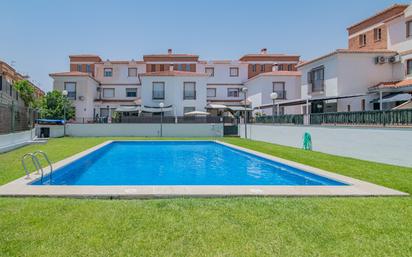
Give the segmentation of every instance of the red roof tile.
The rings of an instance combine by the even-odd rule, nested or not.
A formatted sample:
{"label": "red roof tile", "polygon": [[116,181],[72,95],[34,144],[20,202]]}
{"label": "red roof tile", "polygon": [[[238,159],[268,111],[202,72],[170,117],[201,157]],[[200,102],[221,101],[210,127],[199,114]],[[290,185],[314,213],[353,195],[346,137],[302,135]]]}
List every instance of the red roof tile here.
{"label": "red roof tile", "polygon": [[299,64],[295,67],[301,67],[306,65],[317,61],[328,57],[336,54],[345,53],[350,54],[357,53],[362,54],[366,53],[383,54],[389,53],[396,54],[397,52],[395,51],[383,49],[377,50],[359,49],[338,49],[334,51],[325,55],[319,57]]}
{"label": "red roof tile", "polygon": [[48,74],[53,77],[54,76],[90,76],[90,74],[88,73],[76,71],[72,71],[68,72],[64,72],[54,73]]}
{"label": "red roof tile", "polygon": [[370,90],[377,89],[395,88],[400,88],[410,86],[412,86],[412,79],[405,79],[407,80],[398,81],[386,82],[382,82],[376,85],[369,88]]}
{"label": "red roof tile", "polygon": [[143,76],[186,76],[190,77],[191,76],[208,76],[208,74],[204,73],[195,72],[179,71],[160,71],[158,72],[150,72],[142,74],[140,75]]}

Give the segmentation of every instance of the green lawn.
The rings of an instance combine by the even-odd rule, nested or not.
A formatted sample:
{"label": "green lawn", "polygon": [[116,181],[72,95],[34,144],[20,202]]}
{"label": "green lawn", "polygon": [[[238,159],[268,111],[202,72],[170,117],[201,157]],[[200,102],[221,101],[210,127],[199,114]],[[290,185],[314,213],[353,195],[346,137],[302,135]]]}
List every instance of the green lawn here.
{"label": "green lawn", "polygon": [[[412,256],[412,197],[341,198],[337,197],[289,198],[249,198],[227,198],[205,199],[189,198],[145,200],[104,200],[33,198],[0,198],[0,256]],[[306,164],[368,181],[407,192],[412,194],[412,169],[361,161],[264,143],[225,137],[224,141]],[[38,149],[46,151],[53,162],[60,160],[108,139],[104,138],[65,138],[51,140],[45,145],[33,145],[0,155],[0,184],[6,183],[24,175],[20,162],[21,154]]]}

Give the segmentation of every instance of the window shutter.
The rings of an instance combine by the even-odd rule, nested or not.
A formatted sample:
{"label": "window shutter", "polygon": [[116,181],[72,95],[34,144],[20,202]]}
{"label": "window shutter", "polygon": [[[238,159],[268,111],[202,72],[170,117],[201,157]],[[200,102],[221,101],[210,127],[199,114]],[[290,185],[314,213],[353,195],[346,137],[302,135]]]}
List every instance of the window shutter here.
{"label": "window shutter", "polygon": [[307,75],[307,81],[309,84],[312,83],[312,72],[308,72]]}
{"label": "window shutter", "polygon": [[308,94],[311,94],[312,90],[312,85],[313,79],[312,77],[313,73],[311,71],[307,73],[307,82],[308,80],[307,90]]}

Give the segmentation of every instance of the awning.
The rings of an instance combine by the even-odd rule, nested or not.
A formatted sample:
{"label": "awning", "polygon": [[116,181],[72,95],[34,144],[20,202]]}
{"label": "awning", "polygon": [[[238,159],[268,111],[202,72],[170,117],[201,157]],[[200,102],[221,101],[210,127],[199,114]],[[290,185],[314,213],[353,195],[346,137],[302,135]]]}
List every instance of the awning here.
{"label": "awning", "polygon": [[208,104],[206,107],[206,109],[227,109],[228,107],[226,105],[218,104]]}
{"label": "awning", "polygon": [[206,116],[211,114],[207,112],[197,111],[191,111],[193,112],[188,112],[183,115],[186,116]]}
{"label": "awning", "polygon": [[253,109],[249,107],[246,107],[246,108],[243,106],[230,106],[227,108],[233,111],[245,111],[245,109],[248,111],[252,111]]}
{"label": "awning", "polygon": [[119,112],[135,112],[140,110],[140,107],[138,106],[121,106],[119,107],[114,111]]}
{"label": "awning", "polygon": [[157,113],[159,113],[163,111],[164,112],[173,111],[173,106],[171,105],[167,106],[164,106],[163,108],[151,106],[143,106],[141,110],[144,112]]}
{"label": "awning", "polygon": [[[321,97],[306,99],[299,99],[280,101],[275,101],[275,106],[290,106],[303,105],[307,103],[307,102],[312,103],[310,102],[320,101],[335,100],[349,98],[359,97],[366,96],[366,94],[355,94],[353,95],[339,96],[325,97]],[[263,105],[259,107],[255,107],[255,109],[257,109],[273,107],[273,104],[266,104],[268,105]]]}
{"label": "awning", "polygon": [[[412,97],[410,94],[406,93],[402,93],[398,94],[393,94],[387,95],[382,97],[382,103],[396,102],[399,101],[407,101],[411,99]],[[379,103],[380,101],[380,99],[378,98],[374,99],[369,103]]]}

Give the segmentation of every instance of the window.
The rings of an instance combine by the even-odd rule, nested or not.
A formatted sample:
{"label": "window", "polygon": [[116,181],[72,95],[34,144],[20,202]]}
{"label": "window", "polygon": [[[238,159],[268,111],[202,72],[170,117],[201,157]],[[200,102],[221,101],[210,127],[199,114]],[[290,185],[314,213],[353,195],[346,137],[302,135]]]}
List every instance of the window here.
{"label": "window", "polygon": [[195,100],[196,98],[196,83],[194,82],[184,82],[184,92],[183,96],[184,100]]}
{"label": "window", "polygon": [[126,97],[137,97],[137,88],[126,88]]}
{"label": "window", "polygon": [[82,70],[82,65],[81,64],[77,64],[77,71],[81,72]]}
{"label": "window", "polygon": [[103,91],[103,98],[114,98],[115,96],[115,89],[113,88],[104,88]]}
{"label": "window", "polygon": [[230,70],[230,77],[238,77],[239,75],[239,69],[236,67],[231,67]]}
{"label": "window", "polygon": [[256,64],[253,64],[252,67],[252,72],[256,72],[257,69]]}
{"label": "window", "polygon": [[361,101],[361,107],[362,111],[365,111],[366,109],[366,101],[367,100],[363,99]]}
{"label": "window", "polygon": [[288,71],[293,71],[293,64],[289,64],[288,67]]}
{"label": "window", "polygon": [[187,72],[190,72],[191,71],[190,66],[190,64],[186,64],[186,67],[185,68]]}
{"label": "window", "polygon": [[216,88],[208,88],[207,91],[207,97],[216,97]]}
{"label": "window", "polygon": [[155,72],[156,70],[156,66],[157,65],[153,64],[151,66],[151,72]]}
{"label": "window", "polygon": [[412,20],[408,21],[406,23],[406,37],[408,37],[412,36]]}
{"label": "window", "polygon": [[87,73],[91,73],[91,65],[90,64],[86,64],[86,71]]}
{"label": "window", "polygon": [[65,82],[64,85],[64,91],[65,89],[68,93],[67,98],[71,100],[76,100],[76,83],[74,82]]}
{"label": "window", "polygon": [[2,91],[3,81],[2,76],[0,76],[0,91]]}
{"label": "window", "polygon": [[323,65],[312,70],[307,74],[308,78],[308,83],[310,84],[309,89],[313,92],[323,92],[324,88],[324,69]]}
{"label": "window", "polygon": [[212,67],[206,67],[205,69],[205,73],[212,77],[214,77],[214,68]]}
{"label": "window", "polygon": [[276,92],[278,95],[278,99],[286,99],[285,82],[273,82],[273,92]]}
{"label": "window", "polygon": [[104,77],[112,77],[113,69],[111,68],[104,68]]}
{"label": "window", "polygon": [[408,60],[407,61],[407,67],[406,74],[408,75],[412,75],[412,59]]}
{"label": "window", "polygon": [[374,41],[380,41],[382,38],[382,32],[381,28],[375,28],[374,31]]}
{"label": "window", "polygon": [[280,64],[278,66],[278,71],[283,71],[284,69],[283,70],[283,66],[284,65]]}
{"label": "window", "polygon": [[184,107],[183,109],[184,115],[186,113],[195,111],[195,107]]}
{"label": "window", "polygon": [[128,68],[128,77],[137,77],[137,68]]}
{"label": "window", "polygon": [[165,65],[164,64],[160,64],[160,71],[164,71],[165,69]]}
{"label": "window", "polygon": [[153,84],[152,99],[156,100],[160,100],[165,99],[165,83],[163,82],[153,82]]}
{"label": "window", "polygon": [[366,45],[367,41],[366,38],[366,34],[363,34],[359,35],[359,44],[361,47]]}
{"label": "window", "polygon": [[227,96],[230,97],[239,97],[239,89],[237,88],[228,88],[227,91]]}
{"label": "window", "polygon": [[9,94],[11,98],[13,93],[13,88],[11,83],[9,86]]}
{"label": "window", "polygon": [[350,112],[351,110],[351,105],[347,105],[347,112]]}
{"label": "window", "polygon": [[266,65],[262,64],[260,66],[260,71],[263,72],[265,71],[265,66]]}
{"label": "window", "polygon": [[180,71],[184,70],[183,69],[183,65],[182,64],[178,64],[178,68],[176,68]]}

